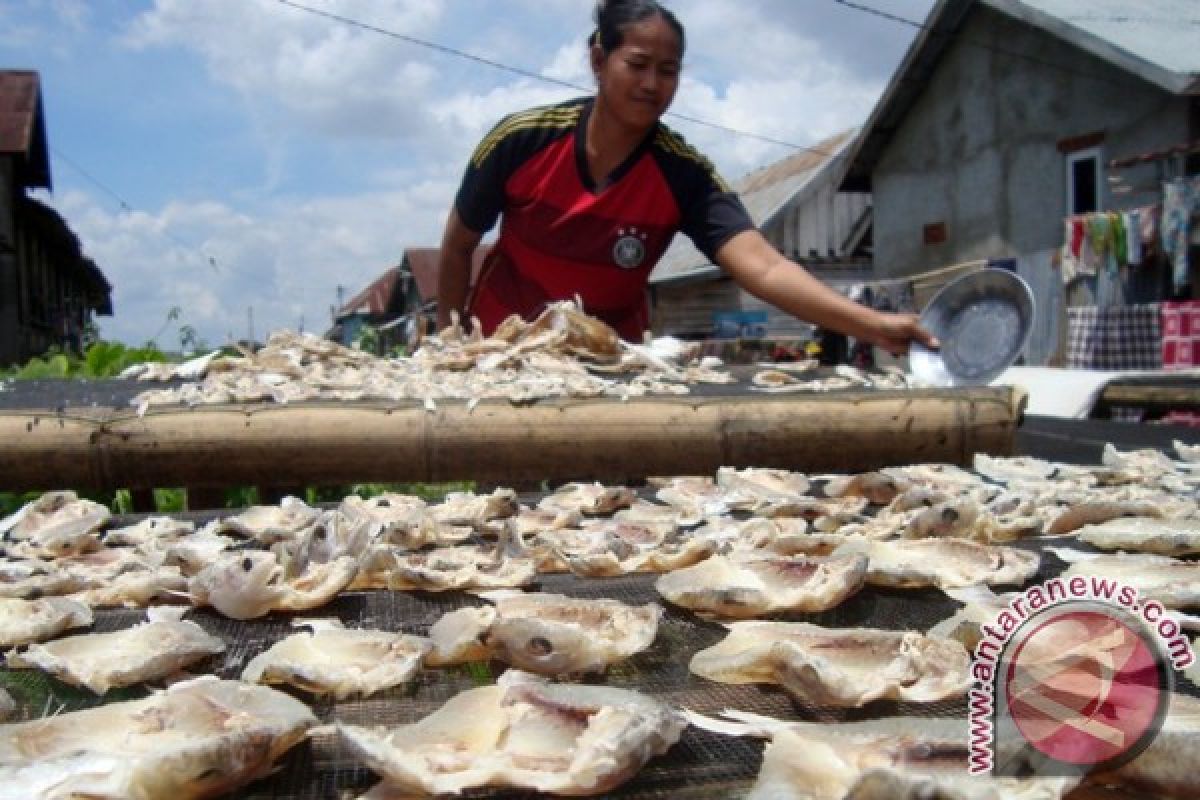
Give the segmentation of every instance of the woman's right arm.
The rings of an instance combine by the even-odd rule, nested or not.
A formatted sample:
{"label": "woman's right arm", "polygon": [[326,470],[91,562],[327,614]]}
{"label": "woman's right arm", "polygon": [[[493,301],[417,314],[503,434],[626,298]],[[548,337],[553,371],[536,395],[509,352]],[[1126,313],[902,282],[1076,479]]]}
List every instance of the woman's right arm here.
{"label": "woman's right arm", "polygon": [[461,220],[456,208],[452,207],[446,224],[438,260],[437,317],[437,330],[443,330],[451,324],[451,311],[457,311],[461,320],[465,315],[465,308],[471,275],[472,257],[482,238],[482,234],[472,230]]}

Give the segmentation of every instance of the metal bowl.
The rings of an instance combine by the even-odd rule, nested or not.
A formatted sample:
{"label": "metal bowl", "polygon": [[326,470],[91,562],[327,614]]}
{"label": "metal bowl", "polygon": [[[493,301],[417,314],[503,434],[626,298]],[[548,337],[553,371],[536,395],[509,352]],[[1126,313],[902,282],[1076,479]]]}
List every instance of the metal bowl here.
{"label": "metal bowl", "polygon": [[1002,269],[985,269],[954,280],[938,291],[921,313],[920,323],[940,340],[940,350],[932,351],[915,343],[910,352],[910,370],[919,381],[928,385],[949,387],[987,385],[1017,360],[1027,343],[1032,328],[1035,305],[1033,294],[1027,283],[1015,273]]}

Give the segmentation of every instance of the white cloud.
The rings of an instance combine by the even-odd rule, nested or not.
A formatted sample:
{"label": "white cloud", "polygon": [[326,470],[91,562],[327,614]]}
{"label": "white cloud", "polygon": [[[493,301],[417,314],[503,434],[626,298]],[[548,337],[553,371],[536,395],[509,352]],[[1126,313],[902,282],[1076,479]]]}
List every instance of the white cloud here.
{"label": "white cloud", "polygon": [[173,203],[157,212],[109,212],[88,193],[73,191],[48,199],[69,219],[87,254],[95,259],[114,285],[115,317],[98,319],[104,337],[141,344],[162,327],[170,308],[180,307],[182,317],[160,337],[159,345],[175,347],[178,325],[193,325],[202,339],[214,345],[247,335],[247,308],[253,308],[255,334],[286,327],[323,331],[330,325],[329,306],[335,303],[339,284],[351,295],[399,260],[403,247],[436,243],[446,208],[431,214],[434,205],[453,190],[449,184],[417,183],[402,192],[380,192],[348,197],[279,199],[269,208],[245,214],[219,202]]}
{"label": "white cloud", "polygon": [[[214,81],[233,88],[248,102],[252,114],[284,113],[279,122],[286,127],[288,116],[326,135],[384,137],[405,133],[421,126],[424,115],[421,101],[430,89],[436,72],[428,64],[429,52],[384,35],[277,3],[236,0],[156,0],[153,8],[134,19],[124,39],[128,46],[143,49],[184,48],[200,55]],[[403,35],[422,35],[433,28],[444,6],[434,0],[400,0],[368,7],[348,0],[313,1],[312,7]]]}

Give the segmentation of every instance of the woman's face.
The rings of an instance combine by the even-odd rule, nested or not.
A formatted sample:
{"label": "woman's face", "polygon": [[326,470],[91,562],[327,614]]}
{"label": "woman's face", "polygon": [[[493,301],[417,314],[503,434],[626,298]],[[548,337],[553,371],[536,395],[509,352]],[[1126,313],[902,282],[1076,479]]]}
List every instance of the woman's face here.
{"label": "woman's face", "polygon": [[607,110],[619,120],[631,127],[646,129],[654,125],[670,105],[678,86],[681,68],[681,44],[678,36],[662,16],[657,14],[625,27],[621,46],[606,55],[598,45],[592,48],[592,64],[598,84],[598,92]]}

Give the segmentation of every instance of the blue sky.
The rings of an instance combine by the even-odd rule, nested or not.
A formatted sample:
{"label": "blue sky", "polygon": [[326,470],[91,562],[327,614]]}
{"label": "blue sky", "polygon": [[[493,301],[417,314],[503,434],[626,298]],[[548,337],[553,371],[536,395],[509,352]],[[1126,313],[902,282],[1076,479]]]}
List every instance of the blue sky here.
{"label": "blue sky", "polygon": [[[172,306],[182,314],[157,340],[165,347],[178,346],[178,326],[191,325],[210,346],[247,335],[251,316],[257,339],[281,327],[324,332],[340,285],[348,297],[398,261],[405,246],[435,246],[466,158],[479,138],[505,113],[578,93],[302,11],[275,0],[4,0],[0,5],[0,66],[40,72],[55,190],[41,198],[58,208],[114,286],[115,317],[99,319],[104,337],[137,345],[161,331]],[[851,9],[832,0],[675,0],[674,7],[689,33],[684,81],[673,108],[683,114],[805,146],[864,121],[914,35],[912,28]],[[591,28],[591,0],[296,0],[303,4],[395,33],[427,40],[578,85],[590,86],[583,43]],[[790,154],[788,148],[677,120],[667,120],[732,179]],[[922,21],[933,0],[877,0],[876,7]]]}

